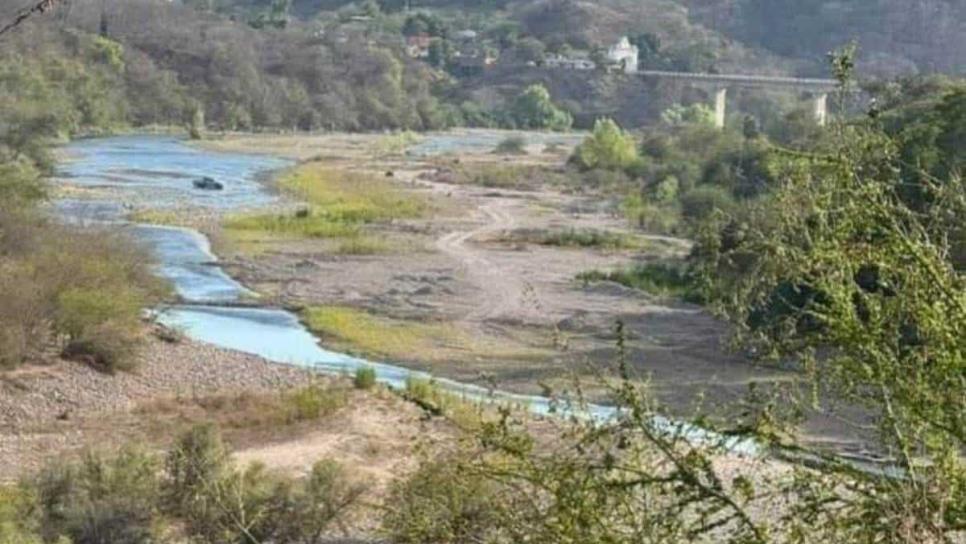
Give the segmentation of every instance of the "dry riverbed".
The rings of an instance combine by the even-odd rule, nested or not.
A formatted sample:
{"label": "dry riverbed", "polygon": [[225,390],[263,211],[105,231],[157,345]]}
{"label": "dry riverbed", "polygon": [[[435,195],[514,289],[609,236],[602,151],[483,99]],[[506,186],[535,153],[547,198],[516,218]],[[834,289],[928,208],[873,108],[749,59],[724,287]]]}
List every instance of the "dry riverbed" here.
{"label": "dry riverbed", "polygon": [[[307,310],[302,315],[327,346],[464,381],[530,393],[571,387],[575,375],[591,390],[597,374],[612,369],[617,358],[615,324],[625,323],[627,354],[639,376],[650,381],[656,393],[675,414],[689,414],[701,398],[705,408],[731,402],[746,393],[750,382],[789,380],[785,373],[758,367],[722,348],[726,327],[699,307],[608,282],[584,284],[576,276],[590,270],[611,270],[682,257],[690,250],[689,241],[637,232],[620,213],[618,203],[566,181],[562,172],[573,145],[529,145],[525,155],[502,155],[477,147],[431,156],[408,154],[385,143],[395,137],[378,135],[271,136],[231,135],[201,144],[222,151],[269,152],[301,161],[301,171],[347,172],[385,179],[401,197],[429,202],[431,212],[412,218],[374,223],[365,227],[366,237],[380,240],[374,250],[347,251],[327,237],[295,237],[219,229],[209,231],[229,273],[273,302]],[[567,244],[567,233],[598,232],[622,241],[616,244]],[[816,421],[815,434],[826,434],[825,422]]]}

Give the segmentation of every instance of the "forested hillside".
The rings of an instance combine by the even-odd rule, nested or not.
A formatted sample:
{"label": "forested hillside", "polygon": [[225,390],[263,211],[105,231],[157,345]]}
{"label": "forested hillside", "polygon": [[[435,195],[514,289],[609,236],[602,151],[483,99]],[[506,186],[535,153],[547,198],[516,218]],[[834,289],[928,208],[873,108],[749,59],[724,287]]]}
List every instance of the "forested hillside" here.
{"label": "forested hillside", "polygon": [[[852,2],[777,0],[596,0],[376,0],[375,4],[387,12],[404,9],[449,10],[467,13],[505,11],[518,27],[548,43],[564,41],[579,45],[610,43],[614,34],[653,32],[673,49],[704,48],[713,57],[745,61],[743,69],[757,71],[761,56],[775,55],[782,58],[787,68],[812,73],[823,72],[826,53],[855,38],[860,46],[859,62],[864,71],[878,75],[893,75],[920,72],[964,72],[966,60],[960,53],[966,43],[966,4],[953,0],[861,0]],[[342,0],[188,0],[226,10],[242,7],[246,9],[263,9],[271,5],[290,4],[291,13],[311,19],[322,11],[340,9],[365,3]]]}
{"label": "forested hillside", "polygon": [[[539,84],[586,129],[598,116],[612,116],[628,127],[654,123],[669,106],[710,100],[705,90],[648,84],[616,74],[601,61],[606,49],[626,34],[638,48],[642,68],[679,71],[825,75],[824,53],[852,39],[859,40],[859,76],[963,70],[964,6],[943,0],[925,0],[911,4],[885,0],[834,5],[830,2],[758,2],[751,0],[490,0],[485,2],[460,0],[190,0],[173,2],[107,0],[103,2],[71,2],[58,12],[54,21],[8,39],[0,57],[10,78],[22,76],[21,70],[46,70],[50,88],[87,103],[83,117],[68,120],[71,131],[109,128],[124,125],[194,125],[231,130],[274,128],[310,130],[430,129],[458,125],[515,127],[522,122],[508,113],[512,102],[532,85]],[[761,96],[733,95],[739,106],[732,111],[755,115],[765,126],[799,107],[794,96]],[[553,57],[594,61],[599,68],[591,72],[544,67],[544,60]],[[55,74],[41,67],[51,63],[19,60],[25,51],[70,67]],[[41,100],[65,100],[43,92]]]}
{"label": "forested hillside", "polygon": [[[427,66],[402,58],[395,43],[386,45],[351,33],[337,37],[318,36],[309,28],[261,29],[215,14],[204,15],[190,7],[144,0],[107,3],[79,2],[59,11],[53,24],[39,25],[8,39],[1,55],[8,72],[20,73],[34,66],[51,73],[50,87],[92,103],[85,118],[75,120],[85,127],[127,124],[155,124],[178,125],[200,117],[218,128],[245,129],[268,126],[286,128],[360,130],[383,128],[425,129],[444,125],[430,90],[434,75]],[[66,63],[78,74],[81,84],[62,86],[66,72],[51,71],[51,64]]]}

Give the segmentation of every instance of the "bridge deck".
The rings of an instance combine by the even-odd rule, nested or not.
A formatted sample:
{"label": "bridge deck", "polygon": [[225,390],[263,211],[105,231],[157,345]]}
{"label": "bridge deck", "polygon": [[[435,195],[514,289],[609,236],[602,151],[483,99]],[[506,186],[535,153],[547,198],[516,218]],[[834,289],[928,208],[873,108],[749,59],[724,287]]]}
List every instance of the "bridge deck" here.
{"label": "bridge deck", "polygon": [[729,86],[758,87],[786,87],[828,92],[838,88],[838,82],[831,79],[803,78],[772,76],[728,74],[693,73],[652,70],[640,70],[636,73],[645,78],[659,78]]}

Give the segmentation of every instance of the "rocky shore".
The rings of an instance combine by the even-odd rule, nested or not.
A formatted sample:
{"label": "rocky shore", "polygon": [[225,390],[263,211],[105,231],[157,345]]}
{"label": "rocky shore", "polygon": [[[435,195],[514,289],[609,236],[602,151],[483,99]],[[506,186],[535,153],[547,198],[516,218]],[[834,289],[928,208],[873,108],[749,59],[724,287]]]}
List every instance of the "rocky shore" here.
{"label": "rocky shore", "polygon": [[186,339],[173,344],[152,337],[138,357],[138,365],[134,371],[107,375],[80,363],[58,360],[45,364],[32,364],[0,375],[0,482],[13,480],[60,453],[108,444],[91,444],[93,434],[99,442],[106,436],[125,434],[120,429],[102,428],[96,433],[88,432],[91,422],[108,422],[114,414],[122,414],[155,399],[170,398],[190,398],[207,395],[241,393],[263,393],[296,387],[317,379],[316,374],[303,369],[276,364],[254,356],[225,350]]}

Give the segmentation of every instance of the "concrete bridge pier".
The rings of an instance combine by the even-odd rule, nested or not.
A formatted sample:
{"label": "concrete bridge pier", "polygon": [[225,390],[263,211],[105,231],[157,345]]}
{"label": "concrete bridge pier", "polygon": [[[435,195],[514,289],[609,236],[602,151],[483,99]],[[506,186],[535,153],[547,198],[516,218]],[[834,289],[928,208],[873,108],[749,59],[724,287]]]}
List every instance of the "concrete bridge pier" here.
{"label": "concrete bridge pier", "polygon": [[819,126],[826,127],[828,120],[828,93],[822,93],[815,98],[814,107],[814,112],[815,120]]}
{"label": "concrete bridge pier", "polygon": [[715,126],[720,129],[725,128],[727,96],[728,89],[725,87],[720,89],[716,92],[715,99]]}

